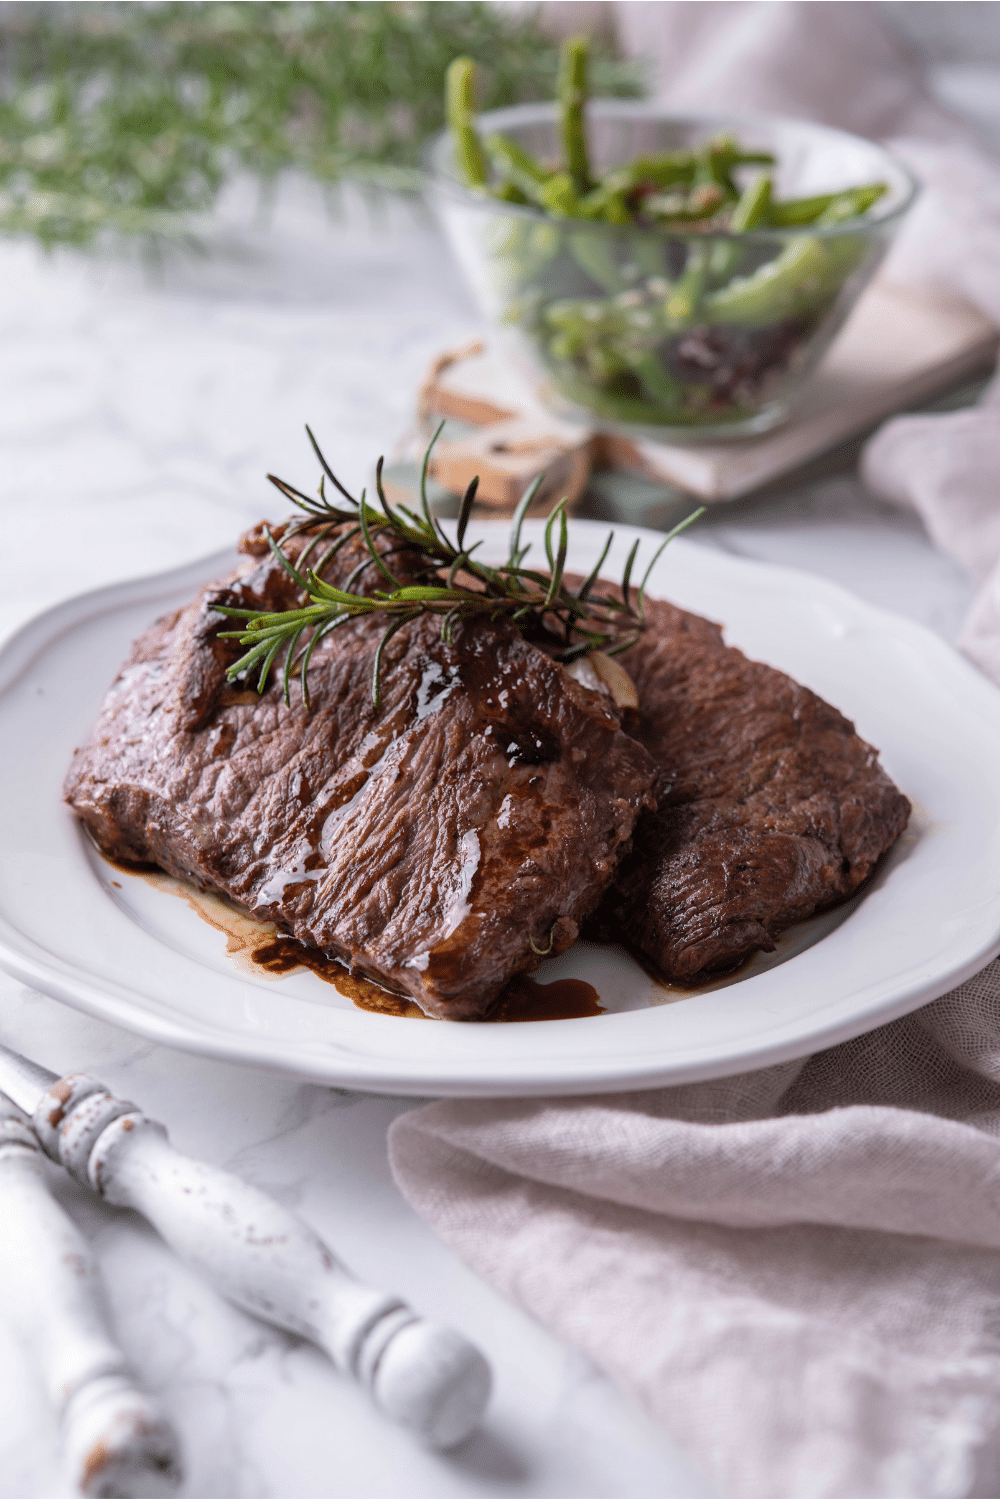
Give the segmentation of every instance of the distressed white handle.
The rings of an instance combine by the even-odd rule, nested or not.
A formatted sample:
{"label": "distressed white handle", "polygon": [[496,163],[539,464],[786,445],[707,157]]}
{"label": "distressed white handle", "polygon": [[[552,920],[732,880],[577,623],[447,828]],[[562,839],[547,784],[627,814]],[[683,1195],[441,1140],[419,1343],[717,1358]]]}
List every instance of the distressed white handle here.
{"label": "distressed white handle", "polygon": [[112,1342],[100,1311],[94,1268],[83,1236],[48,1192],[41,1155],[26,1116],[0,1094],[0,1306],[31,1348],[62,1428],[66,1464],[73,1483],[85,1496],[169,1496],[175,1493],[180,1477],[176,1438],[150,1399],[138,1389],[122,1354]]}
{"label": "distressed white handle", "polygon": [[114,1204],[139,1210],[179,1255],[212,1282],[224,1296],[256,1315],[309,1339],[327,1352],[337,1368],[359,1381],[388,1415],[436,1447],[449,1447],[468,1435],[481,1416],[490,1392],[490,1370],[480,1352],[458,1333],[417,1317],[398,1297],[368,1288],[354,1278],[303,1220],[234,1175],[180,1154],[169,1144],[163,1127],[146,1119],[134,1105],[114,1098],[95,1079],[75,1074],[53,1085],[36,1108],[33,1124],[44,1149],[81,1183]]}

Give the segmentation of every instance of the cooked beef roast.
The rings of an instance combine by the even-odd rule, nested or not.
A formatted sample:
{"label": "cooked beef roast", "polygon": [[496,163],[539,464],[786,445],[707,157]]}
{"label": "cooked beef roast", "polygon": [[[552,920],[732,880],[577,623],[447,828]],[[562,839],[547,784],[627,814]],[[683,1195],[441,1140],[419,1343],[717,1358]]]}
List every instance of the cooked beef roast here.
{"label": "cooked beef roast", "polygon": [[[228,685],[225,671],[242,649],[218,635],[231,626],[211,606],[281,610],[298,603],[296,586],[253,532],[243,548],[256,556],[187,607],[158,621],[140,638],[111,688],[90,742],[75,755],[64,794],[103,851],[124,861],[151,862],[203,888],[221,891],[306,944],[323,949],[361,974],[413,998],[431,1015],[458,1019],[481,1017],[513,975],[537,967],[540,953],[567,948],[608,883],[642,808],[651,807],[654,769],[647,751],[622,731],[608,698],[581,686],[507,624],[476,623],[456,628],[453,645],[442,644],[438,620],[424,616],[397,633],[385,650],[382,708],[373,709],[370,684],[374,652],[385,622],[360,618],[332,632],[315,651],[310,672],[311,712],[294,683],[289,708],[275,679],[263,695]],[[356,539],[343,547],[324,577],[342,583],[363,556]]]}
{"label": "cooked beef roast", "polygon": [[650,958],[668,980],[693,985],[736,967],[758,950],[771,951],[779,931],[853,894],[906,826],[911,806],[879,765],[877,755],[838,711],[779,671],[747,659],[739,650],[725,646],[719,626],[664,602],[647,603],[649,628],[635,647],[619,659],[637,684],[640,708],[631,729],[658,762],[658,811],[639,820],[631,854],[623,861],[597,919],[605,935],[619,934]]}

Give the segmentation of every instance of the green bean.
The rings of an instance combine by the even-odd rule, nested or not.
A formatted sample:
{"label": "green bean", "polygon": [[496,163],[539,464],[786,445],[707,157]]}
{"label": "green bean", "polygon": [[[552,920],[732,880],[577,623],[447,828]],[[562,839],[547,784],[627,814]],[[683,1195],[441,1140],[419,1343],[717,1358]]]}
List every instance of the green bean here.
{"label": "green bean", "polygon": [[693,182],[695,187],[719,186],[726,198],[738,198],[739,191],[732,177],[732,169],[738,148],[733,138],[722,137],[708,143],[697,152]]}
{"label": "green bean", "polygon": [[[758,325],[816,310],[837,292],[865,254],[865,241],[859,236],[847,235],[832,239],[805,238],[792,241],[779,255],[747,278],[737,278],[705,299],[705,317],[719,321],[738,321]],[[833,225],[860,216],[887,190],[884,184],[874,184],[829,195],[815,222]]]}
{"label": "green bean", "polygon": [[552,357],[560,362],[571,362],[576,355],[583,352],[579,338],[569,331],[562,331],[551,336],[548,343],[548,350]]}
{"label": "green bean", "polygon": [[[740,321],[757,325],[813,311],[834,296],[865,255],[866,243],[861,236],[845,235],[825,240],[811,237],[794,240],[772,261],[758,269],[751,277],[733,279],[729,285],[707,296],[705,303],[705,315],[719,321]],[[863,215],[888,189],[885,183],[875,183],[824,196],[824,205],[814,220],[820,224],[838,224]]]}
{"label": "green bean", "polygon": [[777,257],[748,277],[737,277],[725,287],[707,296],[705,307],[707,320],[719,322],[738,321],[750,324],[760,324],[786,317],[798,308],[811,287],[817,288],[822,284],[825,261],[822,243],[816,239],[795,240]]}
{"label": "green bean", "polygon": [[775,165],[777,161],[775,154],[768,151],[747,151],[740,148],[732,159],[735,165]]}
{"label": "green bean", "polygon": [[450,64],[446,76],[446,110],[448,122],[455,140],[457,164],[467,186],[474,188],[484,187],[487,181],[487,167],[473,121],[474,115],[473,89],[476,65],[470,58],[458,57]]}
{"label": "green bean", "polygon": [[637,188],[651,185],[662,188],[678,183],[690,184],[694,177],[695,165],[695,155],[687,149],[653,156],[635,158],[630,164],[612,168],[603,176],[602,185],[613,191],[628,192]]}
{"label": "green bean", "polygon": [[551,359],[562,367],[562,371],[571,378],[578,377],[578,363],[581,358],[585,361],[587,376],[598,382],[606,382],[627,371],[628,366],[611,352],[593,344],[582,347],[564,335],[556,335],[549,341],[548,352]]}
{"label": "green bean", "polygon": [[664,195],[651,195],[645,200],[644,207],[646,211],[666,220],[684,222],[696,222],[713,216],[722,206],[725,200],[725,190],[716,182],[695,185],[687,194],[675,193]]}
{"label": "green bean", "polygon": [[670,324],[688,323],[696,317],[704,290],[709,266],[709,246],[701,244],[692,244],[689,248],[684,272],[675,284],[666,300],[665,307],[666,318]]}
{"label": "green bean", "polygon": [[682,385],[666,370],[654,352],[646,351],[630,359],[626,357],[626,362],[639,378],[644,388],[656,405],[672,409],[680,407],[684,393]]}
{"label": "green bean", "polygon": [[561,50],[557,89],[561,133],[566,166],[578,195],[587,193],[593,185],[591,181],[585,134],[584,109],[587,97],[587,72],[589,44],[585,37],[572,37],[564,42]]}
{"label": "green bean", "polygon": [[615,194],[610,196],[604,207],[603,217],[604,221],[611,224],[624,225],[632,222],[632,215],[623,194]]}
{"label": "green bean", "polygon": [[773,153],[765,150],[748,150],[741,146],[736,137],[726,134],[721,134],[710,139],[706,144],[707,149],[717,158],[724,159],[732,165],[754,164],[773,165],[777,161]]}
{"label": "green bean", "polygon": [[845,190],[833,196],[828,206],[820,216],[817,222],[824,223],[839,223],[849,219],[862,216],[881,197],[888,191],[888,185],[884,183],[876,183],[869,185]]}
{"label": "green bean", "polygon": [[[760,174],[744,191],[731,215],[728,228],[730,233],[741,233],[750,231],[766,221],[771,200],[772,180],[767,174]],[[719,241],[713,246],[710,259],[710,274],[716,282],[728,280],[736,268],[738,253],[736,245],[730,241]]]}
{"label": "green bean", "polygon": [[579,198],[571,175],[567,172],[558,172],[551,175],[537,187],[538,203],[556,217],[577,217],[579,212]]}
{"label": "green bean", "polygon": [[808,225],[814,222],[833,200],[834,194],[825,194],[772,203],[769,216],[769,223],[775,227],[795,227]]}
{"label": "green bean", "polygon": [[597,381],[605,383],[626,372],[628,368],[627,364],[612,350],[598,346],[588,351],[586,361],[588,374]]}
{"label": "green bean", "polygon": [[486,138],[485,146],[497,174],[524,195],[524,199],[563,216],[576,216],[624,224],[632,221],[621,191],[609,190],[606,185],[596,188],[578,200],[575,185],[570,174],[552,172],[541,165],[516,143],[500,134],[494,134]]}
{"label": "green bean", "polygon": [[888,190],[886,183],[878,182],[837,193],[830,193],[772,203],[769,215],[769,223],[776,227],[797,227],[815,222],[839,200],[852,196],[855,206],[851,217],[863,214]]}
{"label": "green bean", "polygon": [[834,296],[863,257],[866,243],[860,237],[844,236],[841,240],[825,241],[814,238],[794,240],[772,261],[761,267],[749,277],[733,279],[727,286],[705,297],[703,312],[707,321],[724,322],[738,321],[749,326],[758,326],[815,311]]}
{"label": "green bean", "polygon": [[544,310],[544,321],[554,328],[569,329],[583,326],[585,308],[599,305],[592,302],[577,298],[558,298],[549,303]]}
{"label": "green bean", "polygon": [[737,166],[749,164],[773,164],[776,158],[769,152],[744,150],[733,136],[720,135],[707,141],[696,154],[694,175],[693,179],[695,186],[706,186],[713,183],[721,188],[726,198],[734,200],[741,196],[739,188],[733,176],[733,171]]}
{"label": "green bean", "polygon": [[545,308],[542,316],[544,324],[575,342],[579,352],[585,352],[599,342],[609,345],[624,359],[638,357],[659,343],[665,333],[665,326],[658,309],[647,302],[643,293],[636,288],[616,294],[610,301],[591,298],[565,298],[554,301]]}
{"label": "green bean", "polygon": [[[663,409],[658,402],[651,412],[649,397],[639,394],[634,395],[606,388],[588,379],[571,366],[568,370],[560,370],[557,375],[558,383],[566,396],[607,420],[628,423],[649,423],[663,417]],[[688,419],[682,409],[675,408],[671,415],[676,422],[687,423]]]}
{"label": "green bean", "polygon": [[543,321],[557,330],[547,338],[548,352],[552,359],[572,371],[583,362],[589,375],[595,380],[606,381],[628,370],[631,358],[641,359],[646,352],[644,347],[633,343],[626,348],[622,343],[623,329],[610,304],[581,299],[563,299],[544,310]]}
{"label": "green bean", "polygon": [[561,340],[561,347],[571,349],[576,356],[586,356],[594,349],[604,344],[609,338],[616,337],[621,331],[612,326],[609,304],[596,302],[589,299],[561,299],[558,309],[558,316],[553,316],[553,310],[551,306],[545,310],[544,320],[550,327],[554,327]]}
{"label": "green bean", "polygon": [[771,201],[772,187],[772,178],[766,174],[760,174],[743,192],[730,218],[729,231],[733,233],[749,231],[766,222]]}
{"label": "green bean", "polygon": [[580,200],[579,209],[581,216],[616,224],[627,224],[632,222],[633,216],[628,207],[624,191],[609,186],[606,180],[602,185],[594,189]]}
{"label": "green bean", "polygon": [[[763,323],[814,311],[833,296],[864,257],[866,245],[861,236],[846,235],[831,239],[803,239],[794,241],[773,261],[762,267],[750,277],[736,280],[707,299],[706,313],[721,320],[734,318],[751,323]],[[815,222],[822,224],[837,224],[861,216],[886,190],[884,183],[834,194]]]}
{"label": "green bean", "polygon": [[625,289],[626,285],[610,245],[604,237],[593,233],[580,232],[568,235],[567,241],[571,254],[584,271],[606,291],[613,294]]}
{"label": "green bean", "polygon": [[531,202],[527,195],[511,181],[504,181],[492,186],[490,190],[493,197],[499,200],[524,206]]}
{"label": "green bean", "polygon": [[497,132],[486,137],[484,144],[492,164],[499,176],[514,186],[532,202],[540,203],[539,188],[551,174],[515,142]]}
{"label": "green bean", "polygon": [[692,182],[694,176],[695,166],[695,155],[689,150],[681,150],[648,157],[638,157],[631,165],[637,180],[651,182],[659,186],[666,186],[676,181]]}

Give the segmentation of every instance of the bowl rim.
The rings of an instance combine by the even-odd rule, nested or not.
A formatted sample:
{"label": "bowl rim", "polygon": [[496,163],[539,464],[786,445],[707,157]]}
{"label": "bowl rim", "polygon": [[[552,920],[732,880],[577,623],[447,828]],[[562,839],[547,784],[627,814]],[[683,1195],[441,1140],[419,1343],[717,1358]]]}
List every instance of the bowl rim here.
{"label": "bowl rim", "polygon": [[[731,113],[672,109],[656,101],[601,98],[588,101],[588,113],[609,118],[645,118],[698,126],[714,131],[735,127],[746,130],[761,127],[791,128],[870,147],[902,176],[904,187],[902,200],[877,216],[837,224],[764,227],[740,232],[638,225],[623,225],[554,215],[532,205],[511,204],[469,188],[437,165],[435,158],[451,135],[450,129],[439,132],[428,144],[425,154],[425,174],[433,188],[470,207],[488,213],[508,215],[540,223],[563,225],[610,237],[644,234],[670,239],[702,241],[706,239],[766,243],[798,240],[803,238],[834,239],[898,225],[923,189],[919,178],[902,158],[880,142],[815,121],[757,112]],[[477,115],[476,126],[482,132],[523,124],[542,123],[557,118],[558,104],[547,101],[505,107]]]}

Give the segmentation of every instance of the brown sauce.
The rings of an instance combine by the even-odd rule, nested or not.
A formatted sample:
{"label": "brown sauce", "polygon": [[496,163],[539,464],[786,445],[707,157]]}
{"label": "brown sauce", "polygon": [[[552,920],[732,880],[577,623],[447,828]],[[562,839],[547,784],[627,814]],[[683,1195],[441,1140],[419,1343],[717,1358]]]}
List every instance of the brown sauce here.
{"label": "brown sauce", "polygon": [[[202,892],[188,882],[173,877],[154,865],[123,861],[100,855],[110,867],[185,900],[193,912],[226,937],[226,953],[238,970],[253,977],[275,979],[299,969],[308,969],[363,1011],[399,1017],[426,1018],[424,1013],[411,997],[387,991],[368,979],[355,975],[323,953],[279,932],[275,925],[258,918],[228,898],[213,892]],[[511,980],[484,1021],[491,1024],[580,1018],[605,1014],[598,992],[586,981],[570,978],[544,984],[524,974]],[[758,952],[750,955],[736,966],[689,986],[667,978],[646,954],[618,934],[610,941],[627,952],[656,988],[647,998],[650,1005],[664,1005],[719,989],[753,968]],[[849,911],[863,898],[887,863],[889,850],[847,901],[836,905]],[[794,956],[799,930],[809,923],[794,924],[776,937],[776,950],[789,947]],[[121,890],[121,882],[112,879],[109,884]],[[600,941],[596,934],[587,934],[589,941]],[[916,835],[911,832],[909,842],[916,842]]]}
{"label": "brown sauce", "polygon": [[307,948],[293,938],[277,935],[269,941],[251,950],[250,959],[255,966],[276,977],[305,967],[329,982],[335,982],[334,970],[343,972],[342,967],[329,958],[320,950]]}
{"label": "brown sauce", "polygon": [[[275,977],[304,967],[332,985],[357,1007],[373,1013],[412,1018],[426,1018],[425,1014],[411,997],[388,991],[372,981],[350,973],[337,961],[290,938],[279,936],[250,952],[249,957],[254,966]],[[518,976],[506,987],[488,1020],[491,1024],[575,1018],[604,1014],[595,987],[582,980],[568,978],[543,985],[529,976]]]}
{"label": "brown sauce", "polygon": [[[135,876],[160,875],[164,874],[160,867],[150,862],[128,861],[105,854],[91,839],[88,832],[86,836],[90,845],[102,860],[106,864],[122,873]],[[114,880],[111,884],[118,885]]]}
{"label": "brown sauce", "polygon": [[350,999],[357,1008],[376,1013],[401,1017],[426,1018],[424,1013],[410,997],[389,992],[374,983],[359,976],[353,976],[341,967],[340,972],[332,977],[332,982],[341,994]]}
{"label": "brown sauce", "polygon": [[596,989],[590,984],[580,979],[568,978],[544,984],[526,975],[514,977],[502,993],[496,1007],[486,1020],[493,1022],[524,1022],[579,1018],[605,1014]]}
{"label": "brown sauce", "polygon": [[424,1018],[424,1013],[409,996],[393,993],[360,976],[353,975],[341,964],[317,949],[307,947],[295,939],[279,935],[249,953],[249,961],[273,978],[305,967],[323,981],[331,984],[358,1008],[375,1013],[418,1018]]}
{"label": "brown sauce", "polygon": [[[360,1009],[376,1014],[425,1019],[425,1014],[410,996],[395,994],[362,977],[351,973],[342,965],[322,952],[280,933],[274,924],[265,922],[227,898],[213,892],[204,892],[152,865],[135,865],[102,857],[113,868],[141,879],[158,889],[183,899],[197,915],[226,937],[226,951],[236,968],[248,975],[275,979],[304,968],[334,987]],[[565,1019],[604,1014],[595,988],[581,979],[566,979],[543,985],[529,976],[518,976],[506,987],[487,1022],[496,1023]]]}
{"label": "brown sauce", "polygon": [[[138,865],[103,857],[115,870],[139,878],[158,889],[181,898],[203,920],[226,937],[226,953],[236,969],[250,977],[273,980],[304,968],[334,987],[360,1010],[396,1017],[425,1018],[423,1012],[411,997],[387,991],[368,979],[353,974],[334,959],[281,933],[273,923],[265,922],[226,897],[213,892],[204,892],[152,865]],[[596,989],[584,980],[569,978],[544,984],[525,974],[512,979],[484,1021],[492,1024],[579,1018],[605,1014]],[[618,938],[616,945],[623,947],[656,987],[647,997],[651,1005],[663,1005],[711,992],[752,968],[756,954],[726,973],[715,975],[691,987],[668,980],[642,951]],[[777,948],[795,940],[795,927],[777,937]]]}

